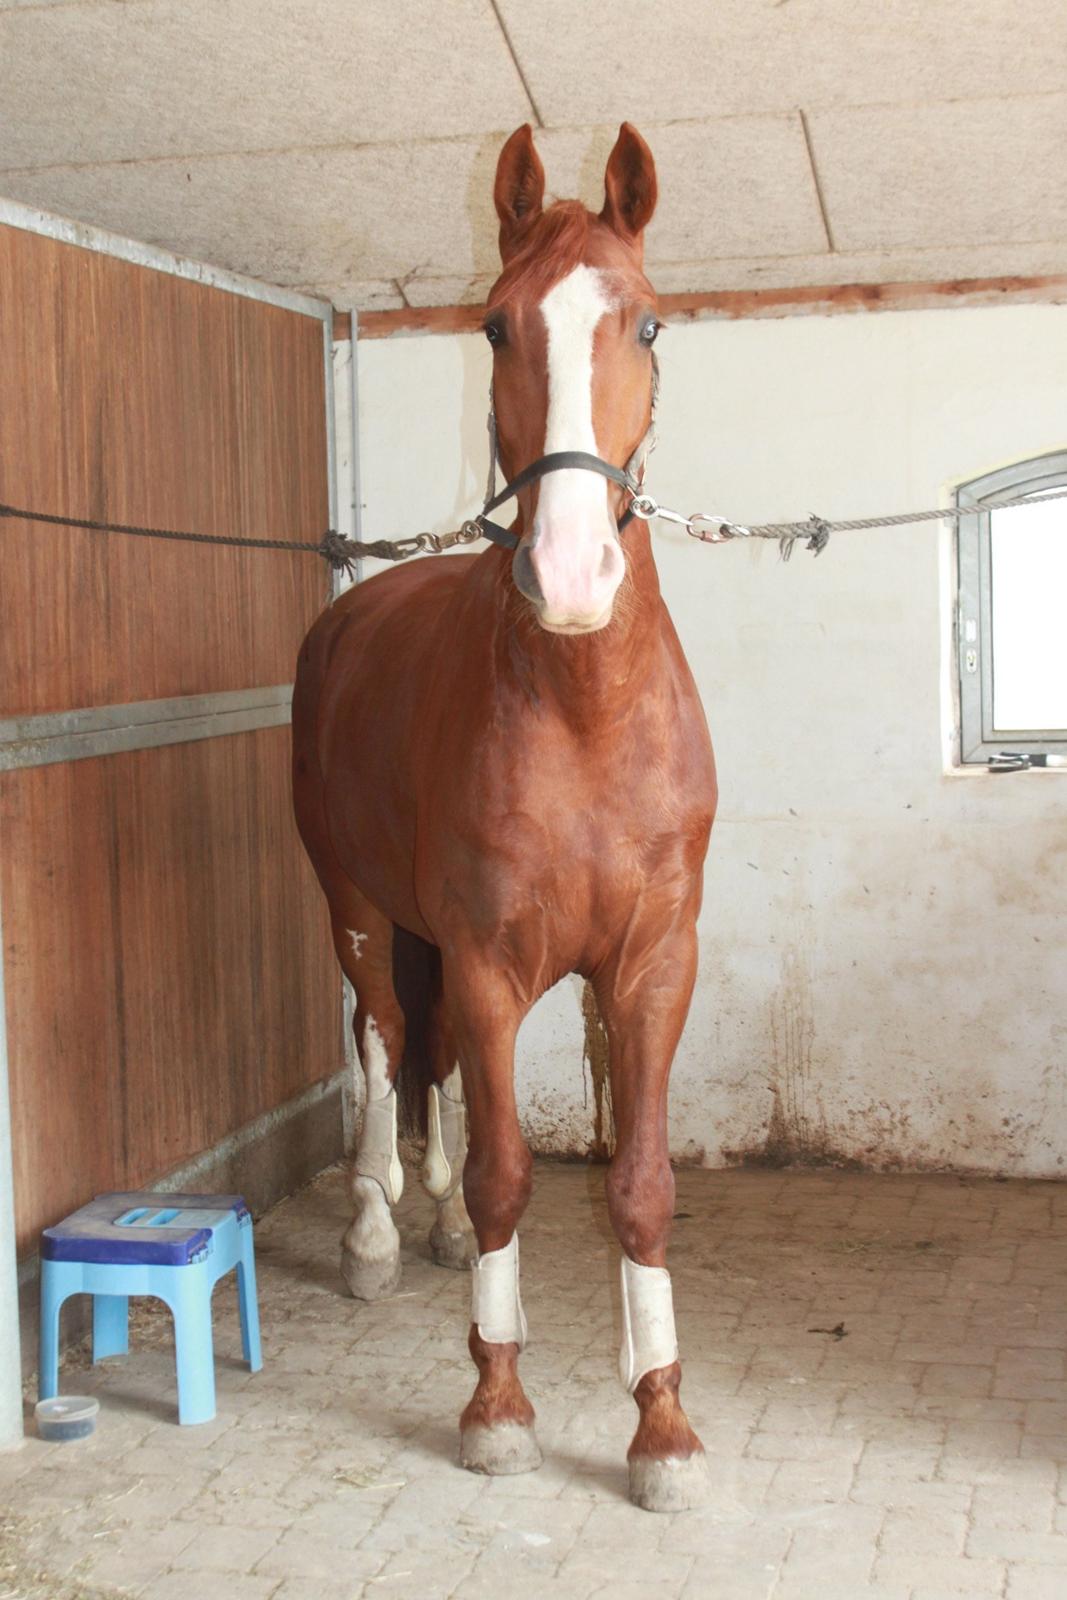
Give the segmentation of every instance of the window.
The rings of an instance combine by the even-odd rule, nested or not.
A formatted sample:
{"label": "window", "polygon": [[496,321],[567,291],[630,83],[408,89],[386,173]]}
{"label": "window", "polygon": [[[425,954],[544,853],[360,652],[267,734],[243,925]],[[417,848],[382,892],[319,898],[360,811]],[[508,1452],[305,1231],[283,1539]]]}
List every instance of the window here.
{"label": "window", "polygon": [[960,487],[956,503],[969,512],[958,521],[959,606],[957,628],[962,763],[981,764],[1002,751],[1067,754],[1067,499],[1053,500],[1044,505],[988,508],[988,501],[1010,494],[1021,498],[1067,487],[1067,450],[1001,469]]}

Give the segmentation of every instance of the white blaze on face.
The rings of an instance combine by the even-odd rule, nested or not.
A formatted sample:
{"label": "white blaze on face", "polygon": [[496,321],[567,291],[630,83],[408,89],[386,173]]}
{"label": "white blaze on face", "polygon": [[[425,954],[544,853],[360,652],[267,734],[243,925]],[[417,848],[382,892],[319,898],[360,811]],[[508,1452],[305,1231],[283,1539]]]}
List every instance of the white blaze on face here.
{"label": "white blaze on face", "polygon": [[[606,622],[625,566],[608,500],[608,481],[594,472],[567,468],[541,478],[529,552],[544,602],[539,618],[545,626],[570,631],[588,631]],[[582,264],[553,286],[540,305],[547,332],[548,400],[544,455],[574,449],[599,455],[593,417],[593,351],[597,325],[614,304],[602,273]]]}

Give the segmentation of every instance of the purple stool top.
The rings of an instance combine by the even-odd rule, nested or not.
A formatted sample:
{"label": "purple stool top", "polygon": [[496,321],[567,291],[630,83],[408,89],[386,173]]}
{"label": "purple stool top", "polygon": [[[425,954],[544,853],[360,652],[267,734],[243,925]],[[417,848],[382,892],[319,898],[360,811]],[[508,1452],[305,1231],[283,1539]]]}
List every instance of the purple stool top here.
{"label": "purple stool top", "polygon": [[44,1260],[120,1265],[127,1264],[178,1266],[190,1265],[210,1247],[213,1230],[242,1224],[250,1215],[242,1196],[134,1191],[100,1195],[56,1225],[42,1230],[41,1255]]}

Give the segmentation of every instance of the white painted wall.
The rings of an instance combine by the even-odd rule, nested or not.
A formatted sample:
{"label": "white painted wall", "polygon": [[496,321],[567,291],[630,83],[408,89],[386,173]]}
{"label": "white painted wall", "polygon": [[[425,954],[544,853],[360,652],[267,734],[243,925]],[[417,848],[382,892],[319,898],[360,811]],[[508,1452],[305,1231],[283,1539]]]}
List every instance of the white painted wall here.
{"label": "white painted wall", "polygon": [[[664,588],[704,696],[718,756],[722,798],[707,870],[700,983],[672,1079],[671,1125],[674,1154],[714,1165],[764,1146],[776,1103],[791,1148],[883,1165],[946,1165],[1031,1175],[1061,1174],[1067,1153],[1067,772],[1001,776],[947,774],[949,535],[931,526],[837,536],[818,561],[800,550],[783,566],[774,546],[705,548],[662,528],[656,543]],[[663,503],[753,522],[807,515],[862,515],[939,504],[953,484],[1007,462],[1067,446],[1067,307],[1010,307],[682,325],[663,333],[660,443],[648,476]],[[488,351],[479,335],[369,341],[360,347],[360,412],[365,536],[453,527],[477,506],[484,479]],[[538,1148],[585,1150],[592,1125],[591,1094],[582,1074],[578,980],[569,980],[539,1005],[520,1038],[519,1089],[527,1130]]]}

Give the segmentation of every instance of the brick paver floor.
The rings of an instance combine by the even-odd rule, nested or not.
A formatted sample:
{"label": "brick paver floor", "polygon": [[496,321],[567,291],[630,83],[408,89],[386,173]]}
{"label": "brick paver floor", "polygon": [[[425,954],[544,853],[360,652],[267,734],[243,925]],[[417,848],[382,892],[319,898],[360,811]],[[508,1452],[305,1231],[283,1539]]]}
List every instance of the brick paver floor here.
{"label": "brick paver floor", "polygon": [[1067,1187],[1051,1183],[797,1171],[680,1171],[672,1261],[688,1410],[708,1449],[713,1493],[705,1511],[658,1518],[629,1506],[624,1465],[634,1409],[617,1382],[617,1253],[602,1203],[602,1169],[542,1162],[522,1234],[523,1291],[531,1329],[521,1373],[536,1408],[545,1465],[534,1475],[491,1480],[456,1467],[456,1418],[473,1385],[466,1347],[468,1279],[431,1265],[425,1240],[432,1213],[412,1174],[399,1211],[405,1278],[393,1299],[369,1306],[346,1297],[335,1267],[347,1211],[342,1170],[333,1169],[256,1225],[266,1367],[253,1378],[241,1368],[233,1287],[216,1294],[219,1412],[214,1424],[182,1429],[175,1424],[172,1352],[165,1314],[142,1304],[132,1318],[133,1354],[89,1371],[77,1353],[67,1363],[62,1386],[100,1396],[101,1421],[91,1442],[61,1447],[33,1440],[0,1460],[0,1600],[94,1600],[117,1592],[157,1600],[519,1600],[544,1596],[610,1600],[948,1600],[1064,1600],[1067,1595]]}

